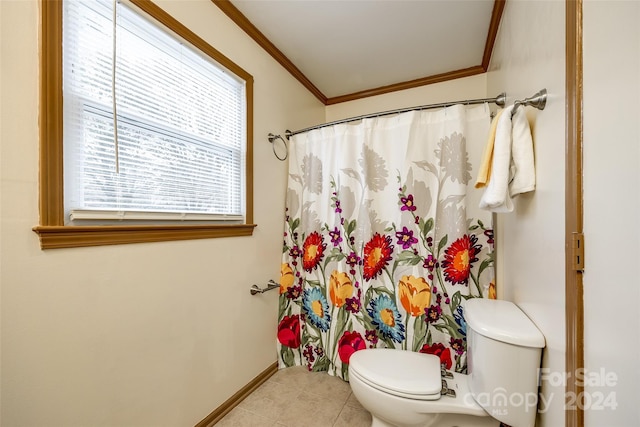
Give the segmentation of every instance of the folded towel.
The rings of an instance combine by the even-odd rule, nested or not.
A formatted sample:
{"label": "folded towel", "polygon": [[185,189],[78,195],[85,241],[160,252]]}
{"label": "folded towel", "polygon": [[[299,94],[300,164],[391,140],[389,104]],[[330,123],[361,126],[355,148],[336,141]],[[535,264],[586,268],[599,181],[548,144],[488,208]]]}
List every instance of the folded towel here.
{"label": "folded towel", "polygon": [[522,108],[517,109],[512,119],[512,179],[509,185],[509,191],[511,198],[519,194],[535,190],[535,174],[533,144],[529,123],[527,119],[525,110]]}
{"label": "folded towel", "polygon": [[482,157],[477,179],[475,184],[475,188],[480,188],[485,187],[489,180],[491,172],[493,152],[497,125],[499,118],[504,110],[499,110],[496,114],[492,121],[486,146]]}
{"label": "folded towel", "polygon": [[513,106],[510,106],[504,109],[497,123],[493,154],[491,175],[480,202],[480,208],[499,213],[513,211],[513,204],[508,189],[510,178],[512,124],[511,117]]}

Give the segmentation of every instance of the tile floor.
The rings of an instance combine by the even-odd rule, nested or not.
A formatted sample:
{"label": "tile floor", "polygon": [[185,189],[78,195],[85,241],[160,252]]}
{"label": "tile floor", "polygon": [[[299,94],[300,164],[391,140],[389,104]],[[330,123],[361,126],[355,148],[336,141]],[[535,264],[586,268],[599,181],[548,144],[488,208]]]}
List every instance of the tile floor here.
{"label": "tile floor", "polygon": [[371,416],[359,403],[352,394],[349,384],[339,378],[323,373],[308,372],[305,367],[293,367],[280,370],[271,377],[217,423],[215,427],[371,427]]}

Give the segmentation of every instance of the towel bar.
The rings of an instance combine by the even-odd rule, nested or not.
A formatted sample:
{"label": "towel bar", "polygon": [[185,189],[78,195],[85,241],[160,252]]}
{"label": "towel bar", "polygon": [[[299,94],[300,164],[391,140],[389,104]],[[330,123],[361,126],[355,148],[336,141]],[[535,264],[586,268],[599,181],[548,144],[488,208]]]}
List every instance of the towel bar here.
{"label": "towel bar", "polygon": [[250,291],[251,295],[254,295],[259,293],[263,293],[270,290],[275,289],[281,287],[278,283],[273,280],[269,280],[266,288],[261,288],[257,285],[255,284],[251,286]]}
{"label": "towel bar", "polygon": [[513,117],[517,109],[521,106],[532,106],[539,110],[543,110],[545,108],[547,99],[547,91],[545,87],[532,96],[523,100],[516,100],[511,115]]}

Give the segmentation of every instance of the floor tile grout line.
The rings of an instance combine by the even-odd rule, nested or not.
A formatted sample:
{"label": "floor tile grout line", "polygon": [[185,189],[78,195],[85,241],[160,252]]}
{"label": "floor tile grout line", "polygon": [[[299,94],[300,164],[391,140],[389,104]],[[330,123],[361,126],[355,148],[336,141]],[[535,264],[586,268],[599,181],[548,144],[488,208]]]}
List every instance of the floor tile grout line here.
{"label": "floor tile grout line", "polygon": [[[304,393],[320,400],[332,401],[335,408],[339,409],[334,413],[333,411],[328,412],[334,420],[330,422],[330,427],[336,427],[344,424],[345,411],[349,411],[368,412],[360,406],[350,402],[353,396],[352,390],[343,383],[349,384],[339,377],[332,375],[330,377],[342,382],[339,386],[333,384],[339,384],[322,376],[317,376],[320,382],[317,388],[313,388],[314,384],[308,381],[310,377],[305,376],[304,371],[298,370],[285,374],[277,375],[279,371],[265,382],[265,384],[270,383],[279,387],[284,387],[295,391],[295,396],[291,399],[297,399],[300,395]],[[293,427],[279,416],[273,419],[269,416],[265,416],[263,411],[262,413],[259,408],[253,406],[251,411],[245,407],[238,407],[239,413],[249,414],[252,416],[264,421],[266,425],[273,427]],[[329,395],[323,394],[327,391],[322,389],[323,385],[329,388],[336,388],[341,392],[339,393],[329,391]],[[334,396],[343,394],[344,391],[344,398],[333,399]],[[276,402],[266,395],[261,397],[270,401]],[[221,421],[224,425],[224,417]],[[320,394],[316,392],[322,390]],[[302,378],[306,380],[299,380]]]}
{"label": "floor tile grout line", "polygon": [[351,392],[348,396],[347,394],[347,398],[341,408],[339,412],[338,410],[338,414],[332,425],[332,427],[335,427],[338,423],[340,420],[340,416],[344,410],[347,405],[347,401],[348,403]]}

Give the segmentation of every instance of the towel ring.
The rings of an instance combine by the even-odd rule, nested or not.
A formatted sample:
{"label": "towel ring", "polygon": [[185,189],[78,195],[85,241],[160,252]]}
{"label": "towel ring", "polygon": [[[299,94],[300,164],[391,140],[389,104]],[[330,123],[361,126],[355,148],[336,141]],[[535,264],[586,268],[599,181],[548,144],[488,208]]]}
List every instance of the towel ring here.
{"label": "towel ring", "polygon": [[[272,149],[274,154],[277,159],[281,161],[285,161],[287,159],[288,155],[288,149],[287,142],[279,135],[275,135],[269,132],[268,136],[268,140],[272,145]],[[278,139],[280,139],[284,145],[285,149],[285,152],[283,157],[279,156],[276,150],[276,146],[275,141]]]}

